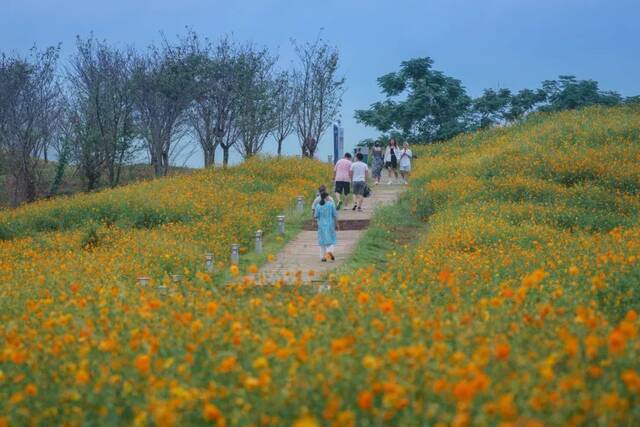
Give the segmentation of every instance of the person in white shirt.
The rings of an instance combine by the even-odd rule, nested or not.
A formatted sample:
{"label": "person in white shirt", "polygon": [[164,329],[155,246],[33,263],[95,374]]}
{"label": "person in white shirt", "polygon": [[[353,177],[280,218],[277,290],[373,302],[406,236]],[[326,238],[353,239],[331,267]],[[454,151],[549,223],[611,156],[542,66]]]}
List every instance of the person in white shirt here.
{"label": "person in white shirt", "polygon": [[366,184],[367,175],[369,170],[367,164],[363,162],[363,153],[356,153],[356,161],[352,164],[350,169],[351,173],[352,187],[353,192],[356,197],[356,202],[354,205],[353,210],[362,211],[362,206]]}
{"label": "person in white shirt", "polygon": [[398,170],[397,172],[398,164],[398,158],[400,150],[395,139],[396,138],[390,138],[388,146],[386,147],[384,157],[385,167],[387,170],[389,178],[388,184],[392,184],[392,173],[397,181],[398,178]]}
{"label": "person in white shirt", "polygon": [[410,173],[411,167],[412,153],[409,148],[409,144],[405,142],[402,149],[399,153],[399,171],[405,185],[409,184],[408,183],[408,178]]}

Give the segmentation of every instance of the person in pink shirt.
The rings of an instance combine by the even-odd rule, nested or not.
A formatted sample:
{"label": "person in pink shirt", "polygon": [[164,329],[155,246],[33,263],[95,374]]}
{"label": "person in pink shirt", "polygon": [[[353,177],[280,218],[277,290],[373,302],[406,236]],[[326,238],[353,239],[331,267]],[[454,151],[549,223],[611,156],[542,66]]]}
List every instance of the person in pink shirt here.
{"label": "person in pink shirt", "polygon": [[345,203],[350,192],[351,172],[351,154],[347,152],[342,159],[336,162],[334,170],[334,176],[335,188],[334,190],[337,202],[336,209],[340,209],[342,202],[341,195],[344,194]]}

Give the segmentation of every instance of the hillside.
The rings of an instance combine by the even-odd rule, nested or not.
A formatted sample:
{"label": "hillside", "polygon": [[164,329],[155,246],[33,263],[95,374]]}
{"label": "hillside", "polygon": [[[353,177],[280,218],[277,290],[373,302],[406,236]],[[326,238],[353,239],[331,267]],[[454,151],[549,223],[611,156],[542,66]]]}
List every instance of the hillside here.
{"label": "hillside", "polygon": [[[34,204],[0,214],[0,338],[0,416],[13,422],[185,425],[208,423],[219,425],[368,425],[634,425],[640,423],[640,340],[638,330],[640,267],[640,108],[626,107],[534,115],[520,125],[460,136],[446,143],[419,149],[410,188],[397,205],[383,210],[355,253],[351,266],[366,252],[371,265],[330,278],[331,290],[320,294],[307,287],[257,286],[239,276],[233,286],[222,286],[222,272],[213,276],[205,272],[201,254],[212,249],[226,274],[229,244],[237,240],[249,247],[255,228],[274,229],[273,217],[288,207],[302,188],[308,197],[318,183],[329,179],[329,167],[310,160],[254,160],[239,167],[138,184],[115,190]],[[134,284],[136,275],[151,275],[153,284],[143,289]],[[179,271],[185,276],[181,285],[172,285],[168,275]],[[399,230],[419,219],[429,226]],[[256,269],[243,261],[238,276]]]}
{"label": "hillside", "polygon": [[[65,168],[56,196],[67,196],[82,192],[86,190],[86,185],[83,181],[82,173],[76,165],[70,165]],[[54,182],[58,163],[50,160],[47,163],[41,162],[38,169],[37,196],[39,199],[46,198],[50,195],[52,183]],[[146,164],[131,164],[123,166],[120,178],[120,185],[126,185],[154,178],[153,166]],[[6,171],[2,169],[2,163],[0,160],[0,210],[11,206],[14,187],[12,179],[8,176]],[[181,167],[172,167],[169,174],[172,176],[193,172],[193,169]],[[98,185],[98,190],[109,188],[107,178],[103,176]]]}
{"label": "hillside", "polygon": [[[414,214],[429,220],[428,232],[407,248],[396,248],[384,272],[363,269],[351,279],[353,315],[367,331],[356,347],[364,365],[359,393],[371,401],[370,417],[382,413],[412,425],[415,416],[432,424],[439,420],[458,425],[514,425],[632,425],[640,423],[638,395],[640,388],[640,340],[638,336],[640,299],[640,108],[633,107],[613,109],[597,108],[531,117],[525,124],[457,137],[451,141],[422,150],[415,169],[411,191],[407,196]],[[393,222],[385,221],[379,227],[393,228]]]}

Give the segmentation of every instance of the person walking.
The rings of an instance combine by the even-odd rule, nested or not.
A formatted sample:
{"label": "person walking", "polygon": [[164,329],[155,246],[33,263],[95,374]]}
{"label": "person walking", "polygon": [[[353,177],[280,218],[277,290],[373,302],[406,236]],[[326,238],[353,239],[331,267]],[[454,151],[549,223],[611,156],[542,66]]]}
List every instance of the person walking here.
{"label": "person walking", "polygon": [[385,157],[384,155],[385,166],[388,172],[389,178],[388,184],[392,184],[391,178],[392,172],[396,180],[398,179],[398,170],[397,172],[398,164],[398,155],[399,149],[396,142],[395,138],[390,138],[389,143],[385,150]]}
{"label": "person walking", "polygon": [[353,192],[356,199],[354,203],[353,210],[362,211],[362,207],[366,185],[367,174],[369,170],[367,164],[363,162],[363,154],[359,152],[356,155],[356,161],[351,166],[351,175],[353,186]]}
{"label": "person walking", "polygon": [[337,241],[336,224],[337,226],[337,212],[333,203],[329,200],[329,196],[327,192],[323,192],[320,196],[321,199],[314,212],[314,216],[317,222],[317,236],[321,251],[321,261],[325,262],[329,260],[335,260],[334,247]]}
{"label": "person walking", "polygon": [[[319,187],[315,197],[311,205],[312,214],[312,218],[314,221],[314,225],[315,223],[315,212],[316,208],[321,200],[321,195],[323,192],[327,192],[327,187],[323,184],[319,186]],[[334,204],[335,206],[335,203],[332,197],[328,196],[327,200]]]}
{"label": "person walking", "polygon": [[408,179],[411,169],[412,152],[409,148],[409,144],[405,142],[402,149],[399,154],[399,166],[400,174],[402,178],[404,184],[407,185],[408,183]]}
{"label": "person walking", "polygon": [[381,146],[376,142],[373,147],[372,154],[372,175],[375,181],[374,180],[375,185],[380,184],[381,174],[382,170],[384,166],[384,154]]}
{"label": "person walking", "polygon": [[347,152],[344,157],[336,162],[334,169],[334,177],[335,186],[334,190],[337,202],[336,208],[338,211],[341,207],[343,201],[340,195],[344,195],[344,202],[347,203],[347,197],[350,192],[350,183],[351,179],[350,175],[351,161],[351,154]]}

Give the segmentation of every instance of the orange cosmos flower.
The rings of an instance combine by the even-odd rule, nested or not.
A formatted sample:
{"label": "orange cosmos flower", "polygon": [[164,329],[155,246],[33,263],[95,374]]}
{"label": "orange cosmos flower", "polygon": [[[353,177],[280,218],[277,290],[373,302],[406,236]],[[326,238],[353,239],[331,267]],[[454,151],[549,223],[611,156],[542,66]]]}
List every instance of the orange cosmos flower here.
{"label": "orange cosmos flower", "polygon": [[625,338],[622,332],[621,333],[618,329],[614,329],[609,336],[609,351],[614,354],[618,354],[624,350],[626,342],[625,343]]}
{"label": "orange cosmos flower", "polygon": [[76,374],[75,379],[77,384],[85,384],[89,381],[90,377],[88,373],[84,370],[80,369]]}
{"label": "orange cosmos flower", "polygon": [[230,266],[230,271],[233,277],[235,277],[239,275],[239,269],[237,265],[234,265]]}
{"label": "orange cosmos flower", "polygon": [[222,361],[219,366],[218,365],[217,371],[221,373],[226,373],[231,371],[235,368],[237,361],[237,360],[236,356],[229,356],[222,360]]}
{"label": "orange cosmos flower", "polygon": [[371,410],[373,406],[373,400],[374,396],[372,392],[368,391],[363,391],[358,394],[357,401],[358,407],[363,410],[366,411]]}
{"label": "orange cosmos flower", "polygon": [[496,357],[501,360],[507,360],[509,356],[510,352],[510,348],[509,344],[505,343],[500,343],[496,345],[495,350]]}
{"label": "orange cosmos flower", "polygon": [[139,373],[145,375],[149,373],[150,371],[150,367],[151,363],[150,358],[148,355],[140,355],[136,358],[135,362],[135,366]]}
{"label": "orange cosmos flower", "polygon": [[358,296],[358,301],[361,305],[362,304],[366,303],[369,299],[369,295],[365,293],[360,293]]}
{"label": "orange cosmos flower", "polygon": [[30,383],[25,387],[25,391],[27,395],[33,396],[37,395],[38,390],[36,386],[35,385]]}

